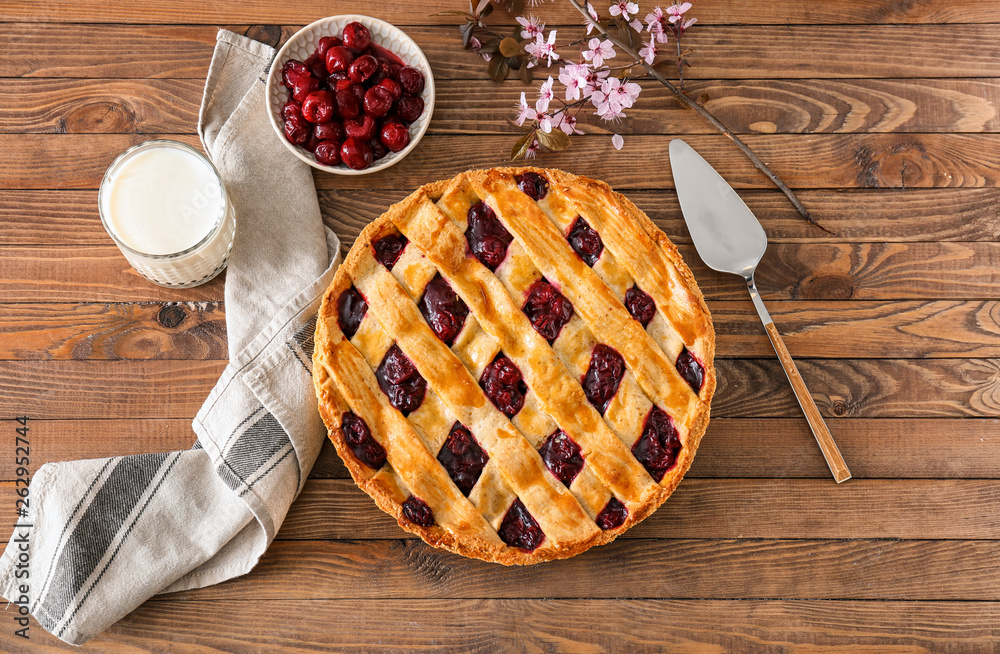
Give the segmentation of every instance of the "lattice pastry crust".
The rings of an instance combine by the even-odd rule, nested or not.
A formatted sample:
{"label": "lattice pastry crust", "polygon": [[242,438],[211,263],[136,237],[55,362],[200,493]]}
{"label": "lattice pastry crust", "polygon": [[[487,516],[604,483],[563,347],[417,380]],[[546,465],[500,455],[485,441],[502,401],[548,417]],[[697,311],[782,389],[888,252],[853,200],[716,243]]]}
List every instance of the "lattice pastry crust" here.
{"label": "lattice pastry crust", "polygon": [[714,335],[710,314],[692,275],[673,244],[642,211],[604,183],[549,168],[500,168],[470,172],[422,187],[364,228],[326,293],[317,319],[313,373],[321,412],[332,441],[356,483],[404,528],[431,544],[471,557],[507,564],[528,564],[568,557],[611,540],[652,513],[672,493],[688,469],[707,426],[715,384]]}

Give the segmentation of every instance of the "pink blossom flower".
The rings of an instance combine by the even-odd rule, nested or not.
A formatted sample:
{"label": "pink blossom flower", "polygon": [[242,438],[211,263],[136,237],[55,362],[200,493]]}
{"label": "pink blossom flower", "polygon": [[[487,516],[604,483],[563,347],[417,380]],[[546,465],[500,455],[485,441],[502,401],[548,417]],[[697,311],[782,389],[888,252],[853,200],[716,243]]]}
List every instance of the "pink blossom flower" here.
{"label": "pink blossom flower", "polygon": [[578,134],[582,134],[584,133],[576,128],[577,120],[575,116],[569,115],[565,113],[558,114],[553,121],[553,125],[568,135]]}
{"label": "pink blossom flower", "polygon": [[652,65],[657,53],[656,45],[654,36],[652,34],[649,41],[639,52],[640,55],[647,64]]}
{"label": "pink blossom flower", "polygon": [[682,32],[690,27],[697,22],[697,18],[691,18],[683,22],[680,26],[680,31]]}
{"label": "pink blossom flower", "polygon": [[612,138],[612,143],[616,150],[621,150],[624,144],[624,140],[622,136],[616,133]]}
{"label": "pink blossom flower", "polygon": [[688,2],[675,4],[667,8],[666,11],[669,16],[669,22],[675,24],[682,19],[685,13],[693,7],[692,3]]}
{"label": "pink blossom flower", "polygon": [[540,112],[537,116],[539,128],[546,133],[551,133],[553,126],[553,118],[550,114]]}
{"label": "pink blossom flower", "polygon": [[535,158],[537,153],[540,148],[540,143],[536,138],[528,148],[525,153],[525,158]]}
{"label": "pink blossom flower", "polygon": [[549,34],[547,42],[541,33],[537,34],[534,42],[529,43],[524,47],[527,53],[534,57],[535,61],[528,63],[531,68],[538,60],[547,59],[547,65],[551,66],[552,62],[559,59],[559,55],[555,51],[554,45],[556,37],[557,30],[552,30]]}
{"label": "pink blossom flower", "polygon": [[592,30],[595,28],[595,22],[599,22],[599,16],[593,7],[588,1],[587,5],[587,9],[588,15],[592,18],[593,22],[587,20],[587,34],[590,35]]}
{"label": "pink blossom flower", "polygon": [[642,27],[640,22],[633,17],[638,12],[639,8],[637,4],[628,0],[619,0],[611,5],[608,12],[613,16],[620,17],[638,31],[641,31]]}
{"label": "pink blossom flower", "polygon": [[527,104],[525,92],[522,92],[519,103],[515,105],[515,109],[518,111],[518,115],[514,122],[518,126],[523,125],[525,121],[534,121],[537,117],[537,112]]}
{"label": "pink blossom flower", "polygon": [[632,82],[623,83],[618,78],[610,77],[603,81],[600,90],[595,91],[591,99],[597,110],[596,114],[604,120],[612,120],[624,117],[623,110],[631,107],[641,91],[641,87],[637,84]]}
{"label": "pink blossom flower", "polygon": [[667,43],[668,39],[667,32],[668,18],[662,9],[658,6],[644,18],[647,25],[647,29],[657,42],[663,44]]}
{"label": "pink blossom flower", "polygon": [[608,77],[611,71],[604,69],[606,70],[592,71],[587,75],[587,84],[583,90],[583,97],[589,97],[600,88],[604,78]]}
{"label": "pink blossom flower", "polygon": [[566,87],[566,93],[565,97],[566,101],[580,99],[583,91],[587,86],[590,69],[586,64],[570,63],[560,68],[559,77],[559,81]]}
{"label": "pink blossom flower", "polygon": [[610,59],[615,57],[616,53],[611,42],[606,40],[602,41],[597,38],[592,38],[588,43],[588,49],[583,51],[582,55],[586,61],[590,62],[595,67],[601,67],[606,59]]}
{"label": "pink blossom flower", "polygon": [[551,100],[553,99],[554,95],[552,88],[553,84],[553,79],[551,75],[547,78],[547,81],[542,84],[539,90],[539,96],[536,102],[535,107],[536,111],[540,114],[547,111]]}
{"label": "pink blossom flower", "polygon": [[518,23],[522,26],[521,37],[525,39],[529,39],[533,40],[537,35],[542,33],[545,25],[540,19],[530,14],[525,17],[519,16],[516,19]]}
{"label": "pink blossom flower", "polygon": [[471,37],[470,43],[474,52],[479,56],[483,58],[487,62],[491,60],[492,56],[490,53],[486,53],[481,51],[482,44],[480,40],[476,37]]}

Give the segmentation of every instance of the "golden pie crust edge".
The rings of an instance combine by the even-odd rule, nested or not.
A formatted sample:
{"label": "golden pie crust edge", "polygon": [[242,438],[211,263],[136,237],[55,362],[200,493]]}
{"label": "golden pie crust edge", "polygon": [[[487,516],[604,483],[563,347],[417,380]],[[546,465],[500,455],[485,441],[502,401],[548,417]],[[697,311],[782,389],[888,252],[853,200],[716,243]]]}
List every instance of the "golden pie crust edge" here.
{"label": "golden pie crust edge", "polygon": [[498,548],[471,535],[455,534],[435,524],[427,527],[414,524],[403,516],[401,501],[396,499],[400,489],[393,488],[366,466],[358,461],[344,440],[340,427],[342,416],[349,408],[324,368],[323,359],[328,343],[325,320],[337,320],[336,299],[351,283],[348,272],[357,266],[366,249],[381,237],[396,232],[394,217],[407,214],[413,202],[425,195],[435,202],[455,178],[425,184],[386,211],[362,230],[324,295],[318,315],[313,360],[313,378],[319,409],[330,439],[357,486],[367,493],[384,512],[394,517],[401,528],[418,536],[428,544],[468,557],[508,565],[526,565],[572,557],[593,547],[609,543],[656,511],[674,491],[690,467],[710,420],[710,405],[716,386],[714,359],[715,335],[710,312],[693,275],[675,245],[649,217],[625,196],[616,192],[606,183],[556,169],[532,167],[499,167],[485,170],[471,170],[461,174],[473,178],[497,173],[511,175],[535,172],[563,184],[580,184],[609,203],[617,203],[634,219],[661,249],[680,275],[689,294],[696,302],[703,320],[698,330],[696,349],[704,368],[704,382],[699,395],[699,408],[688,428],[688,435],[677,462],[660,483],[660,491],[640,508],[630,512],[625,522],[617,528],[599,532],[592,538],[578,542],[569,547],[543,548],[530,552],[507,546]]}

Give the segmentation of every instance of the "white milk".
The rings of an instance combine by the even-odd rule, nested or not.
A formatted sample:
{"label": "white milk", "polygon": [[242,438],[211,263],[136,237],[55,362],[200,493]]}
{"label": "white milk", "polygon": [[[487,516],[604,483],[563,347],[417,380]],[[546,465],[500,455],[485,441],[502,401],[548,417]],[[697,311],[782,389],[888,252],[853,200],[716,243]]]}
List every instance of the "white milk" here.
{"label": "white milk", "polygon": [[234,211],[219,177],[207,159],[194,149],[175,141],[155,140],[141,144],[121,154],[109,168],[102,183],[99,197],[100,213],[106,228],[132,266],[149,280],[165,286],[188,287],[206,282],[222,271],[231,249],[235,227]]}

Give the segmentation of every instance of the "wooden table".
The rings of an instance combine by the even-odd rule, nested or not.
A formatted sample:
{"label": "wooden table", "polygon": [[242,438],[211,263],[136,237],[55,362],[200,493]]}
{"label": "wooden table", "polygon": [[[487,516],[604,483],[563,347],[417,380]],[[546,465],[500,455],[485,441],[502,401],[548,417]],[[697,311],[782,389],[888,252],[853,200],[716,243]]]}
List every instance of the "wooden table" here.
{"label": "wooden table", "polygon": [[[575,138],[571,151],[539,162],[609,181],[650,214],[679,245],[709,300],[718,334],[719,385],[709,432],[687,479],[663,508],[616,543],[563,562],[510,570],[434,550],[404,533],[355,487],[328,446],[270,550],[252,574],[214,587],[154,599],[85,647],[84,651],[281,651],[304,650],[596,652],[893,651],[993,652],[1000,648],[1000,198],[1000,4],[993,0],[701,2],[694,11],[701,21],[689,34],[691,95],[709,94],[709,107],[775,168],[835,237],[805,224],[726,139],[650,84],[629,116],[625,150],[614,152],[606,135]],[[168,0],[0,1],[0,352],[0,400],[9,446],[0,457],[0,533],[6,541],[14,515],[13,416],[30,415],[32,470],[48,461],[187,448],[194,442],[189,422],[226,363],[223,280],[176,292],[146,283],[130,269],[99,224],[95,191],[110,159],[128,146],[163,134],[193,144],[202,88],[219,24],[276,45],[301,25],[326,15],[360,11],[403,25],[431,59],[440,93],[430,132],[406,161],[379,175],[316,178],[325,217],[349,246],[358,229],[415,186],[473,167],[501,164],[515,137],[504,121],[522,86],[487,82],[480,61],[459,50],[455,19],[430,15],[463,3],[438,0],[406,6],[387,0],[373,2]],[[683,136],[740,189],[772,239],[757,281],[851,467],[855,480],[833,484],[738,278],[711,273],[698,261],[680,217],[665,151],[672,135]],[[15,636],[12,610],[0,616],[0,650],[61,645],[32,622],[30,644]],[[583,32],[571,7],[562,1],[536,9],[566,37]]]}

